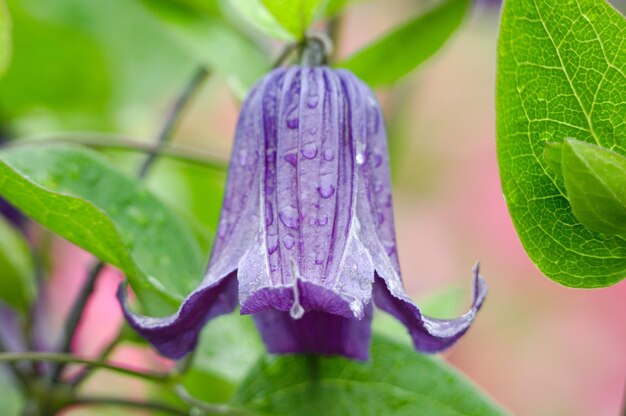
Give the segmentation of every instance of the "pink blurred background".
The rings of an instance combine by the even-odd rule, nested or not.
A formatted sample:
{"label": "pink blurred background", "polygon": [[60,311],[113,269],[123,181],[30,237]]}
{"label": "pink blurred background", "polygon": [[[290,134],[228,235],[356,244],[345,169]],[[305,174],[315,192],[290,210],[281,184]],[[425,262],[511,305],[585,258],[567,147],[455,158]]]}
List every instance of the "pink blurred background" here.
{"label": "pink blurred background", "polygon": [[[542,276],[527,257],[516,235],[501,193],[495,150],[495,126],[494,93],[498,10],[479,7],[465,26],[437,57],[403,80],[395,90],[379,93],[389,121],[392,117],[394,128],[389,133],[391,146],[403,149],[393,154],[395,188],[394,196],[400,258],[407,289],[418,299],[451,288],[463,288],[465,296],[457,307],[460,312],[469,303],[471,268],[478,259],[490,287],[489,297],[475,324],[466,337],[445,357],[514,414],[560,416],[621,415],[626,382],[626,281],[607,289],[577,290],[562,287]],[[228,156],[238,109],[221,78],[211,81],[184,121],[178,135],[181,141]],[[415,6],[408,1],[376,2],[351,6],[342,24],[339,54],[346,55],[404,18]],[[122,276],[111,268],[100,282],[88,312],[88,325],[83,325],[75,349],[86,354],[95,354],[117,330],[121,317],[113,293]],[[56,332],[91,258],[66,242],[55,241],[55,277],[49,288],[54,323],[48,330]],[[138,365],[168,365],[125,346],[115,358]],[[90,384],[90,389],[123,392],[132,387],[127,381],[110,383],[107,376],[98,375]]]}

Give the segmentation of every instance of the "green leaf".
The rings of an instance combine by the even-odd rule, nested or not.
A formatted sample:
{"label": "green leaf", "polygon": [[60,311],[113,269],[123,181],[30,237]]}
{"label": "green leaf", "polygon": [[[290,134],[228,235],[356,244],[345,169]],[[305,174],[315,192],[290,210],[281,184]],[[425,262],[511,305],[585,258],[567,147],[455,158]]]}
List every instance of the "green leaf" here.
{"label": "green leaf", "polygon": [[601,235],[585,227],[575,216],[568,201],[564,183],[543,158],[545,143],[558,142],[569,136],[626,155],[626,132],[624,121],[626,117],[626,50],[622,47],[626,39],[626,20],[605,1],[541,0],[507,0],[503,8],[498,50],[497,89],[496,95],[498,155],[503,190],[514,225],[529,256],[546,276],[563,285],[588,288],[608,286],[626,277],[626,241],[618,236]]}
{"label": "green leaf", "polygon": [[443,0],[430,10],[413,18],[338,64],[338,66],[347,68],[372,87],[391,85],[425,61],[437,52],[460,26],[469,11],[470,0]]}
{"label": "green leaf", "polygon": [[205,259],[186,226],[140,183],[118,172],[105,160],[94,152],[71,146],[40,146],[34,147],[13,148],[0,152],[0,194],[28,215],[49,229],[124,271],[143,305],[152,313],[159,314],[172,311],[196,286],[202,277]]}
{"label": "green leaf", "polygon": [[473,415],[480,416],[501,415],[506,414],[489,400],[462,376],[439,360],[415,352],[411,347],[395,343],[381,336],[374,336],[370,362],[364,363],[337,357],[329,358],[299,355],[264,357],[240,387],[233,401],[250,409],[274,415],[323,415],[327,416],[359,415],[364,416],[373,415]]}
{"label": "green leaf", "polygon": [[164,28],[174,40],[192,56],[197,59],[211,69],[225,76],[237,94],[243,97],[249,88],[263,75],[270,65],[268,59],[259,47],[229,25],[219,14],[211,13],[200,13],[171,0],[143,0],[144,4],[158,17],[166,24]]}
{"label": "green leaf", "polygon": [[626,157],[598,146],[567,138],[562,146],[562,171],[568,198],[575,216],[582,224],[593,231],[608,234],[626,234]]}
{"label": "green leaf", "polygon": [[34,265],[29,246],[19,230],[16,229],[1,216],[0,218],[0,299],[9,305],[13,308],[27,314],[29,306],[35,297],[36,293]]}
{"label": "green leaf", "polygon": [[261,0],[267,9],[286,30],[292,34],[298,39],[302,39],[308,28],[312,22],[319,7],[322,2],[321,0]]}
{"label": "green leaf", "polygon": [[237,12],[251,24],[262,32],[274,38],[287,41],[294,41],[294,36],[285,30],[277,21],[274,17],[261,2],[261,0],[230,0],[230,3]]}
{"label": "green leaf", "polygon": [[8,8],[6,4],[5,0],[0,0],[0,77],[2,76],[10,64],[12,48],[11,33],[11,20]]}

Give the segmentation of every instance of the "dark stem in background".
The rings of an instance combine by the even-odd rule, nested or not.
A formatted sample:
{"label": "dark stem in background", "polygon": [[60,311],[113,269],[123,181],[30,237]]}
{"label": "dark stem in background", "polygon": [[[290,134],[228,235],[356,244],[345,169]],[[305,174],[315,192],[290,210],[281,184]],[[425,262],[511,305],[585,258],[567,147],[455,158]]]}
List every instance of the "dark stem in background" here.
{"label": "dark stem in background", "polygon": [[328,36],[331,40],[334,46],[328,58],[331,63],[335,62],[337,57],[337,49],[336,45],[338,45],[340,40],[341,28],[342,19],[340,14],[331,18],[327,21],[327,25],[326,30]]}
{"label": "dark stem in background", "polygon": [[276,59],[272,65],[272,69],[276,69],[277,68],[286,62],[289,57],[291,56],[293,52],[301,46],[300,43],[290,43],[285,46],[278,57]]}
{"label": "dark stem in background", "polygon": [[185,88],[172,107],[163,127],[157,137],[156,146],[150,153],[138,171],[137,177],[141,179],[145,177],[152,165],[165,145],[170,139],[180,119],[187,104],[203,82],[209,76],[209,71],[203,67],[199,67],[196,71],[190,81]]}
{"label": "dark stem in background", "polygon": [[[146,159],[139,169],[137,175],[138,179],[143,179],[151,168],[160,152],[171,138],[176,127],[188,103],[203,82],[209,75],[209,71],[205,67],[200,67],[194,73],[191,79],[175,102],[162,128],[159,132],[156,139],[156,147],[151,151]],[[94,289],[98,277],[104,266],[104,262],[97,262],[88,272],[87,280],[84,283],[70,311],[64,327],[63,334],[59,349],[60,352],[67,353],[71,352],[71,344],[87,303]],[[51,379],[53,383],[60,381],[66,362],[59,362],[53,368]]]}

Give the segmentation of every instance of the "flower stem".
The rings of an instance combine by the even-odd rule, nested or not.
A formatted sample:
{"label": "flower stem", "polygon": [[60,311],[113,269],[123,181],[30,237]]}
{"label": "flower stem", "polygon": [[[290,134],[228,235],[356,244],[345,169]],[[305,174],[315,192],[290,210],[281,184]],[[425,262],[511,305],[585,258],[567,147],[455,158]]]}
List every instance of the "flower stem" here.
{"label": "flower stem", "polygon": [[36,361],[69,364],[78,364],[87,365],[91,367],[102,368],[128,376],[161,383],[170,381],[171,377],[169,374],[146,371],[140,371],[129,368],[116,365],[103,361],[92,360],[78,357],[68,354],[26,352],[24,353],[0,353],[0,362],[13,363],[24,361]]}

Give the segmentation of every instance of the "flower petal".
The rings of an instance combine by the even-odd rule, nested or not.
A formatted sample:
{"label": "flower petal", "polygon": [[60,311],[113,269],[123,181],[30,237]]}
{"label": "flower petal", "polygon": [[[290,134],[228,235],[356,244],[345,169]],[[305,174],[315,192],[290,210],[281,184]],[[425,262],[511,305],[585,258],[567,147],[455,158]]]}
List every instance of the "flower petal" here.
{"label": "flower petal", "polygon": [[202,286],[185,299],[177,313],[168,317],[158,318],[142,316],[131,312],[129,308],[126,289],[122,284],[119,288],[117,295],[123,309],[124,314],[131,327],[135,329],[139,334],[150,342],[161,354],[172,359],[179,359],[195,348],[200,332],[207,321],[219,315],[232,312],[237,304],[237,282],[234,272],[229,275],[209,285]]}
{"label": "flower petal", "polygon": [[363,319],[348,318],[319,311],[308,311],[299,319],[293,319],[289,313],[270,309],[253,315],[255,322],[270,353],[312,353],[326,355],[340,355],[359,360],[367,360],[369,355],[369,348],[371,336],[372,304],[366,307]]}
{"label": "flower petal", "polygon": [[477,264],[473,270],[474,278],[474,295],[472,307],[463,315],[453,319],[438,319],[425,316],[421,313],[418,307],[414,304],[401,287],[379,276],[378,275],[374,287],[374,300],[377,307],[391,314],[403,323],[407,328],[413,340],[416,350],[427,353],[435,353],[443,350],[453,345],[469,328],[476,314],[481,307],[487,292],[487,287],[485,281],[479,273],[479,268]]}

